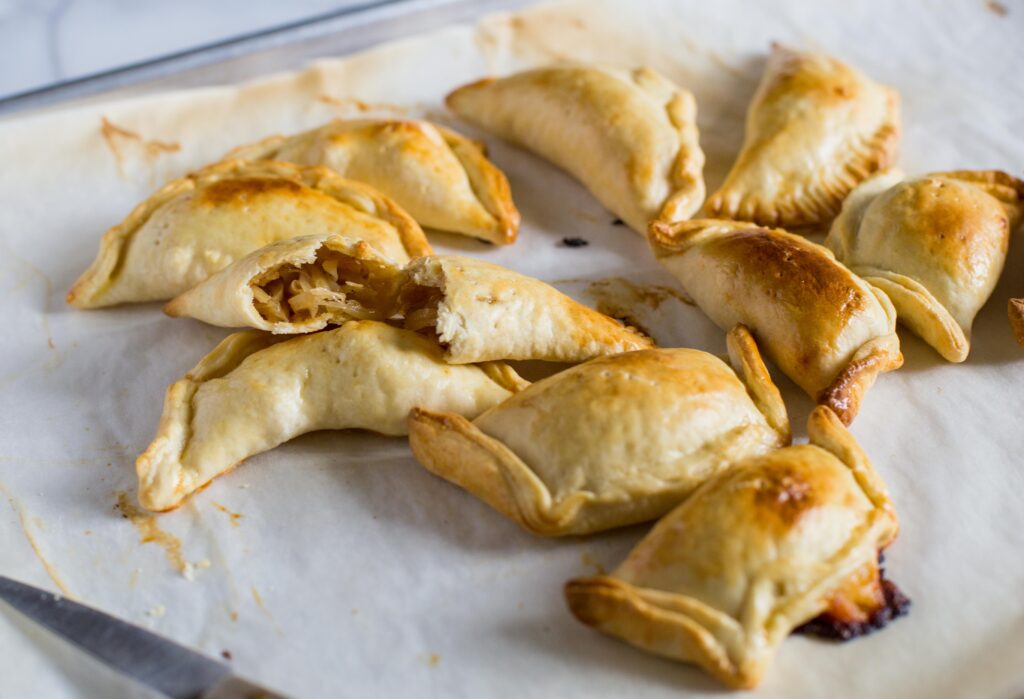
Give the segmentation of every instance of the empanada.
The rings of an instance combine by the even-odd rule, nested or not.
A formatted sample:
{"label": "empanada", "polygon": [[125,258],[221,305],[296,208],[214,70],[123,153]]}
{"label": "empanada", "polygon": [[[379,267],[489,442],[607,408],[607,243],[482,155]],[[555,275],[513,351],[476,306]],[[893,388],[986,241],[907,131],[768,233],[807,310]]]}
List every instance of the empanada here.
{"label": "empanada", "polygon": [[187,375],[168,388],[157,436],[136,462],[140,503],[150,510],[163,511],[177,507],[185,497],[245,459],[308,432],[326,429],[362,428],[388,435],[407,434],[407,414],[416,405],[473,418],[526,385],[507,364],[493,363],[476,366],[450,366],[443,361],[440,348],[428,338],[375,321],[354,321],[332,330],[288,338],[251,330],[229,335]]}
{"label": "empanada", "polygon": [[463,234],[499,244],[514,243],[519,228],[520,216],[512,201],[508,181],[504,174],[488,160],[483,146],[439,125],[418,120],[369,119],[365,120],[336,120],[322,127],[289,137],[277,136],[233,150],[228,157],[234,158],[287,161],[307,165],[324,165],[343,176],[369,184],[393,199],[423,226]]}
{"label": "empanada", "polygon": [[457,256],[429,256],[413,260],[404,271],[398,304],[405,317],[405,328],[433,334],[445,349],[445,357],[449,362],[461,364],[500,359],[580,362],[598,356],[652,347],[652,341],[632,328],[583,305],[541,281],[477,259]]}
{"label": "empanada", "polygon": [[367,185],[344,179],[325,168],[300,168],[286,163],[227,161],[170,182],[140,205],[120,224],[105,232],[97,258],[67,294],[68,303],[84,309],[118,304],[169,299],[189,289],[236,260],[272,242],[310,234],[338,233],[364,242],[399,264],[432,251],[419,225],[393,202]]}
{"label": "empanada", "polygon": [[1008,314],[1012,329],[1017,340],[1020,345],[1024,347],[1024,298],[1018,299],[1011,299],[1008,304]]}
{"label": "empanada", "polygon": [[810,444],[789,447],[743,461],[711,479],[655,526],[612,574],[569,581],[565,589],[568,606],[580,621],[650,652],[698,665],[732,688],[751,688],[759,683],[778,646],[793,629],[817,617],[834,637],[846,638],[878,628],[905,611],[910,603],[880,572],[879,554],[896,536],[899,524],[884,485],[857,444],[829,409],[820,405],[809,417]]}
{"label": "empanada", "polygon": [[849,269],[890,296],[900,321],[936,349],[947,361],[962,362],[969,353],[971,328],[975,316],[992,293],[1004,267],[1011,231],[1024,216],[1024,182],[999,171],[967,171],[936,173],[904,181],[901,172],[893,171],[876,176],[860,185],[846,199],[825,243]]}
{"label": "empanada", "polygon": [[902,366],[894,307],[884,293],[865,283],[836,260],[828,249],[782,230],[764,228],[748,223],[720,220],[696,220],[674,224],[652,224],[649,241],[657,258],[682,284],[689,296],[723,330],[740,323],[749,327],[765,355],[815,400],[832,408],[847,425],[857,413],[862,396],[879,374]]}
{"label": "empanada", "polygon": [[532,532],[544,535],[585,534],[653,519],[670,510],[701,483],[738,460],[783,446],[789,441],[789,425],[784,405],[747,330],[739,326],[729,335],[729,349],[736,373],[714,355],[691,349],[652,349],[599,358],[543,379],[470,422],[464,417],[420,407],[409,416],[410,445],[418,461],[428,470],[464,488]]}
{"label": "empanada", "polygon": [[761,83],[748,110],[744,143],[736,161],[721,188],[707,199],[703,214],[710,218],[729,218],[788,228],[826,224],[836,215],[846,194],[874,171],[885,168],[894,161],[900,138],[899,97],[895,90],[872,81],[860,71],[826,55],[800,52],[774,44]]}
{"label": "empanada", "polygon": [[629,71],[599,67],[566,66],[535,69],[499,79],[484,79],[455,90],[446,99],[448,106],[465,119],[543,156],[582,181],[603,205],[641,234],[654,219],[672,221],[688,218],[700,205],[705,194],[703,176],[704,155],[699,145],[694,97],[648,67]]}
{"label": "empanada", "polygon": [[296,334],[312,332],[350,320],[363,319],[386,320],[393,314],[400,267],[365,243],[336,235],[322,234],[291,239],[271,244],[235,262],[165,305],[164,311],[174,317],[191,317],[213,325],[228,327],[249,327],[279,334]]}

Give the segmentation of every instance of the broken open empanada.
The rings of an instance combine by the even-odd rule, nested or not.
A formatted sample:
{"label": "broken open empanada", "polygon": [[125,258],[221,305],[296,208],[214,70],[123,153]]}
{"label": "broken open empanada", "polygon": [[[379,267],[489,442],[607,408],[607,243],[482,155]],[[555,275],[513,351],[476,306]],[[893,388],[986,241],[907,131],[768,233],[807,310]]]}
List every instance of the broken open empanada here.
{"label": "broken open empanada", "polygon": [[188,374],[168,389],[156,438],[136,461],[140,503],[150,510],[162,511],[176,507],[188,495],[248,457],[270,449],[297,436],[314,430],[360,428],[388,435],[407,434],[406,420],[411,407],[420,406],[473,418],[526,385],[509,366],[499,363],[457,367],[444,363],[440,348],[428,338],[375,321],[354,321],[333,330],[287,338],[250,330],[228,336]]}
{"label": "broken open empanada", "polygon": [[569,581],[565,594],[571,611],[580,621],[650,652],[699,665],[731,688],[751,688],[759,683],[778,646],[791,631],[818,616],[813,632],[827,631],[832,637],[847,638],[876,629],[905,611],[910,602],[880,573],[879,554],[897,536],[898,522],[884,485],[857,443],[827,407],[818,406],[809,417],[810,444],[789,447],[746,460],[713,477],[654,527],[612,574]]}
{"label": "broken open empanada", "polygon": [[879,374],[902,366],[894,307],[884,293],[865,283],[836,260],[828,249],[782,230],[763,228],[749,223],[721,220],[695,220],[673,224],[652,224],[649,241],[657,258],[682,284],[689,296],[720,328],[727,329],[739,323],[749,327],[765,355],[815,400],[832,408],[846,425],[856,416],[862,396]]}
{"label": "broken open empanada", "polygon": [[780,447],[789,442],[789,426],[784,405],[747,330],[739,326],[729,335],[729,349],[736,373],[714,355],[691,349],[650,349],[599,358],[543,379],[470,422],[464,417],[420,407],[409,416],[410,445],[418,461],[428,470],[464,488],[532,532],[545,535],[584,534],[652,519],[671,509],[702,482],[741,459]]}
{"label": "broken open empanada", "polygon": [[123,222],[104,233],[97,258],[67,294],[67,302],[82,309],[126,303],[169,299],[195,286],[234,261],[270,243],[304,235],[334,233],[365,242],[380,253],[400,264],[413,256],[431,253],[430,246],[417,223],[391,200],[365,184],[343,179],[326,168],[300,168],[286,163],[225,161],[169,183],[140,205]]}
{"label": "broken open empanada", "polygon": [[191,317],[213,325],[228,327],[249,327],[279,334],[296,334],[312,332],[350,320],[366,319],[386,320],[393,314],[400,267],[365,243],[340,236],[327,234],[301,237],[271,244],[235,262],[165,305],[164,311],[174,317]]}
{"label": "broken open empanada", "polygon": [[541,281],[477,259],[457,256],[429,256],[413,260],[405,270],[399,294],[399,306],[407,329],[432,333],[445,349],[445,358],[452,363],[469,363],[499,359],[580,362],[598,356],[652,347],[654,343],[642,334],[607,316],[585,306]]}
{"label": "broken open empanada", "polygon": [[419,120],[365,119],[361,120],[335,120],[322,127],[289,137],[277,136],[233,150],[228,157],[234,158],[287,161],[305,165],[323,165],[345,177],[367,183],[393,199],[423,226],[463,234],[499,244],[514,243],[519,228],[520,216],[512,201],[508,182],[504,174],[487,159],[483,146],[443,127]]}
{"label": "broken open empanada", "polygon": [[936,173],[904,181],[901,173],[893,170],[864,182],[849,195],[825,243],[849,269],[888,295],[896,309],[899,320],[936,349],[948,361],[961,362],[968,356],[972,321],[994,290],[1005,263],[1011,231],[1024,215],[1024,182],[998,171],[967,171]]}
{"label": "broken open empanada", "polygon": [[629,71],[599,67],[565,66],[530,70],[499,79],[484,79],[457,89],[447,97],[447,105],[459,115],[489,131],[536,152],[575,176],[612,212],[641,234],[654,219],[670,221],[686,219],[699,207],[704,195],[703,167],[704,156],[698,142],[695,98],[650,68]]}
{"label": "broken open empanada", "polygon": [[895,90],[875,82],[856,69],[826,55],[801,52],[774,44],[761,83],[748,110],[744,143],[736,161],[721,188],[708,198],[703,211],[707,217],[735,219],[788,228],[826,224],[836,215],[845,196],[854,186],[877,170],[885,168],[894,161],[900,137],[899,97]]}

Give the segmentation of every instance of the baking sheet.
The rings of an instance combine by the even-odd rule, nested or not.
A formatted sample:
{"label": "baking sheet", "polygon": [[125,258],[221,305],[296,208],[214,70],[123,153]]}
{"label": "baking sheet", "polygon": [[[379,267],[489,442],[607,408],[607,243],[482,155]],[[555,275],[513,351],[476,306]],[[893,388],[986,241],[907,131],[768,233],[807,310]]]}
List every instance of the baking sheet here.
{"label": "baking sheet", "polygon": [[[581,626],[565,611],[560,588],[567,578],[615,566],[647,528],[641,526],[583,539],[539,540],[415,464],[404,442],[363,433],[316,433],[249,460],[173,513],[150,519],[134,510],[134,458],[153,437],[165,388],[215,345],[225,331],[162,316],[157,304],[89,312],[73,311],[62,303],[65,290],[95,254],[99,235],[161,183],[266,133],[297,131],[336,116],[375,114],[422,115],[458,125],[440,107],[446,90],[479,76],[567,58],[624,65],[649,64],[696,93],[709,190],[719,184],[741,142],[743,116],[772,39],[833,52],[900,90],[904,104],[904,168],[911,173],[957,168],[1002,168],[1021,176],[1024,108],[1024,7],[981,2],[739,2],[574,0],[488,18],[475,27],[458,26],[238,87],[194,90],[89,106],[0,123],[0,315],[4,320],[0,374],[0,572],[58,590],[230,661],[238,672],[297,696],[665,696],[718,694],[720,687],[697,669],[651,657]],[[1006,298],[1024,295],[1024,248],[1017,237],[1005,277],[976,322],[973,352],[964,365],[948,365],[919,341],[902,331],[906,366],[871,389],[853,429],[891,489],[903,530],[887,556],[889,573],[914,601],[913,613],[880,633],[843,646],[797,637],[786,641],[758,694],[765,697],[876,696],[1016,697],[1024,691],[1024,482],[1021,466],[1024,352],[1014,343],[1005,318]],[[660,287],[677,288],[636,237],[567,176],[528,154],[487,137],[493,159],[507,172],[524,221],[520,242],[501,250],[443,234],[431,235],[438,249],[475,255],[548,280],[585,302],[637,321],[661,343],[724,351],[724,338],[699,312]],[[138,691],[3,609],[0,619],[0,697],[136,696]],[[811,404],[786,380],[778,379],[799,436]],[[586,237],[587,248],[559,247],[563,236]]]}

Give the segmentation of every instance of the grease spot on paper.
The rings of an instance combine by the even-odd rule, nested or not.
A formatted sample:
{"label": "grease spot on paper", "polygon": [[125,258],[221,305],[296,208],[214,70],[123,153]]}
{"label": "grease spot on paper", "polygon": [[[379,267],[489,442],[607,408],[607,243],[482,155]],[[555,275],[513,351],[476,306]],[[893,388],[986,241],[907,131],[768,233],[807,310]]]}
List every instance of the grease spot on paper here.
{"label": "grease spot on paper", "polygon": [[128,153],[133,151],[141,154],[143,160],[150,165],[162,154],[180,151],[181,147],[180,143],[174,142],[167,142],[155,139],[145,139],[138,133],[117,125],[110,121],[107,117],[103,116],[101,120],[100,132],[109,149],[114,157],[119,175],[124,177],[124,163]]}
{"label": "grease spot on paper", "polygon": [[219,503],[211,501],[212,506],[227,515],[232,526],[235,527],[239,526],[239,520],[243,518],[243,514],[232,511],[225,506]]}
{"label": "grease spot on paper", "polygon": [[194,575],[195,566],[184,558],[182,551],[182,543],[177,537],[160,529],[154,516],[143,512],[135,506],[126,492],[118,490],[116,509],[135,526],[139,534],[140,544],[155,543],[163,549],[166,559],[185,578],[191,580]]}
{"label": "grease spot on paper", "polygon": [[[0,492],[6,495],[9,505],[18,517],[23,534],[34,554],[39,561],[47,575],[62,594],[67,597],[75,597],[63,580],[54,565],[50,563],[44,555],[38,542],[30,527],[29,517],[24,506],[0,483]],[[34,518],[37,527],[42,528],[39,524],[43,521],[38,518]]]}

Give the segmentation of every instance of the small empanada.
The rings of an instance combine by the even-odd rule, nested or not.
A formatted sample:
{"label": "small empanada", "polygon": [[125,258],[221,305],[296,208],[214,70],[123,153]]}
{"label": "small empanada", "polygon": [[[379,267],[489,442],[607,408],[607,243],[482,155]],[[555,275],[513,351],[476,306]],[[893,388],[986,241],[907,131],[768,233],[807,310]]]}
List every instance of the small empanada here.
{"label": "small empanada", "polygon": [[429,256],[413,260],[405,270],[399,294],[399,309],[405,315],[405,328],[433,334],[444,348],[447,361],[459,364],[501,359],[579,362],[598,356],[652,347],[654,343],[642,334],[607,316],[585,306],[541,281],[477,259],[457,256]]}
{"label": "small empanada", "polygon": [[653,519],[670,510],[701,483],[741,459],[766,452],[789,443],[789,424],[783,403],[747,330],[739,326],[729,335],[729,349],[736,373],[714,355],[691,349],[651,349],[598,358],[539,381],[472,421],[458,415],[417,408],[409,418],[410,445],[416,458],[428,470],[464,488],[532,532],[544,535],[585,534]]}
{"label": "small empanada", "polygon": [[880,373],[898,368],[903,362],[895,329],[896,312],[885,294],[865,283],[836,260],[828,249],[782,230],[763,228],[749,223],[721,220],[696,220],[674,224],[652,224],[649,241],[657,258],[682,284],[689,296],[722,330],[741,324],[749,327],[765,355],[815,400],[831,407],[847,425],[857,413],[862,396]]}
{"label": "small empanada", "polygon": [[901,321],[951,362],[961,362],[968,356],[972,321],[993,291],[1005,264],[1011,231],[1024,216],[1024,182],[999,171],[965,171],[936,173],[905,181],[899,171],[886,172],[863,183],[849,195],[825,243],[849,269],[889,296]]}
{"label": "small empanada", "polygon": [[168,389],[156,438],[136,461],[140,503],[150,510],[163,511],[177,507],[185,497],[245,459],[314,430],[360,428],[388,435],[406,435],[408,412],[416,405],[473,418],[527,385],[509,366],[499,363],[455,367],[444,362],[440,348],[427,337],[374,321],[354,321],[332,330],[289,338],[251,330],[229,335],[187,375]]}
{"label": "small empanada", "polygon": [[271,244],[235,262],[165,305],[165,313],[175,317],[191,317],[213,325],[225,327],[249,327],[279,334],[301,334],[359,319],[387,320],[393,314],[400,267],[370,247],[366,242],[335,235],[324,234],[296,238]]}
{"label": "small empanada", "polygon": [[508,181],[504,174],[487,159],[483,146],[441,126],[418,120],[368,119],[364,120],[336,120],[322,127],[289,137],[274,136],[257,143],[235,149],[227,157],[234,158],[287,161],[305,165],[323,165],[345,177],[367,183],[393,199],[423,226],[470,236],[498,244],[512,243],[517,238],[520,216],[512,201]]}
{"label": "small empanada", "polygon": [[189,289],[236,260],[272,242],[310,234],[339,233],[364,242],[399,264],[417,255],[430,254],[431,248],[418,224],[395,203],[367,185],[342,178],[324,167],[300,168],[286,163],[225,161],[169,183],[134,209],[124,221],[105,232],[97,258],[68,292],[67,302],[82,309],[126,303],[169,299]]}
{"label": "small empanada", "polygon": [[1024,297],[1017,299],[1011,299],[1008,304],[1008,314],[1012,329],[1017,340],[1020,345],[1024,347]]}
{"label": "small empanada", "polygon": [[499,79],[488,78],[462,87],[447,95],[447,104],[457,114],[491,132],[534,151],[575,176],[611,211],[642,235],[650,221],[657,219],[671,221],[686,219],[700,206],[705,194],[703,175],[704,155],[699,145],[694,96],[648,67],[629,71],[599,67],[566,66],[535,69]]}
{"label": "small empanada", "polygon": [[836,215],[845,196],[854,186],[877,170],[885,168],[894,161],[900,138],[899,97],[895,90],[875,82],[856,69],[826,55],[800,52],[774,44],[761,83],[748,110],[744,144],[722,187],[707,199],[703,214],[710,218],[729,218],[788,228],[825,225]]}
{"label": "small empanada", "polygon": [[819,405],[809,417],[810,444],[789,447],[743,461],[711,479],[654,527],[612,574],[573,580],[566,585],[567,604],[580,621],[650,652],[678,660],[696,663],[733,689],[758,685],[779,644],[798,626],[818,617],[817,626],[826,628],[832,637],[847,638],[872,631],[905,612],[910,602],[880,573],[879,553],[895,539],[899,525],[884,485],[857,443],[828,408]]}

